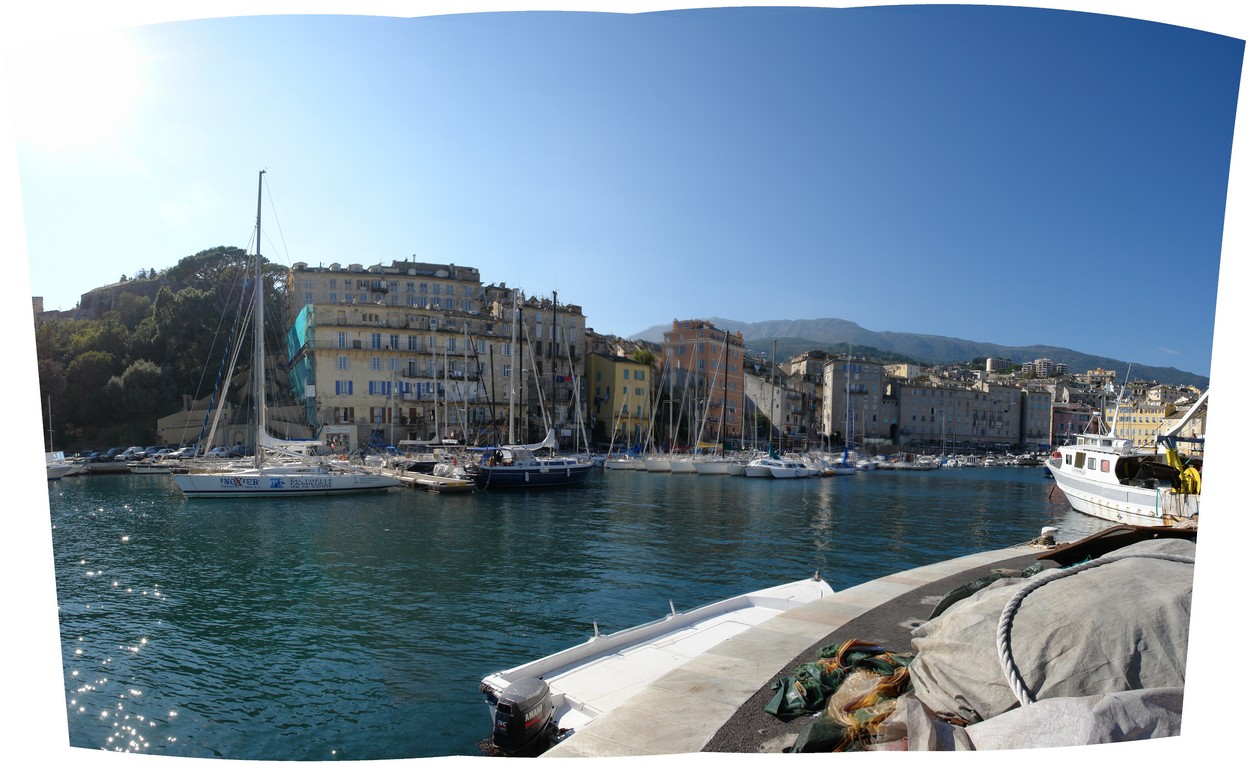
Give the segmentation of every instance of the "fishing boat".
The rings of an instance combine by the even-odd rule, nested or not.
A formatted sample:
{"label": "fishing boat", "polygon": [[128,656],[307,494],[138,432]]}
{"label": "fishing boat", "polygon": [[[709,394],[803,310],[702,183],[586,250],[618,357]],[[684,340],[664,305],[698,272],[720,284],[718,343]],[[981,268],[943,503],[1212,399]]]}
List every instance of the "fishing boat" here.
{"label": "fishing boat", "polygon": [[1183,438],[1179,435],[1196,414],[1206,406],[1209,390],[1204,392],[1174,426],[1158,437],[1158,446],[1153,450],[1137,448],[1130,440],[1117,436],[1114,418],[1108,433],[1077,434],[1074,443],[1060,446],[1046,462],[1057,487],[1062,490],[1072,508],[1078,512],[1118,523],[1142,526],[1170,526],[1196,521],[1200,505],[1202,456],[1181,457],[1178,447],[1178,441],[1201,441],[1195,438]]}
{"label": "fishing boat", "polygon": [[252,315],[253,353],[253,393],[254,422],[256,445],[251,466],[214,471],[194,470],[170,476],[188,498],[228,498],[320,496],[384,491],[402,485],[398,480],[344,460],[326,460],[307,455],[303,449],[313,442],[279,440],[267,433],[264,396],[260,393],[266,390],[264,356],[264,292],[261,265],[261,207],[264,171],[259,173],[255,240],[256,244]]}
{"label": "fishing boat", "polygon": [[486,676],[479,685],[488,706],[493,729],[492,744],[504,754],[538,754],[561,739],[567,738],[592,720],[620,706],[659,677],[711,651],[728,640],[791,609],[835,594],[831,586],[818,576],[747,593],[684,612],[677,611],[670,602],[670,613],[661,619],[606,635],[600,635],[596,623],[593,636],[587,641],[545,657]]}

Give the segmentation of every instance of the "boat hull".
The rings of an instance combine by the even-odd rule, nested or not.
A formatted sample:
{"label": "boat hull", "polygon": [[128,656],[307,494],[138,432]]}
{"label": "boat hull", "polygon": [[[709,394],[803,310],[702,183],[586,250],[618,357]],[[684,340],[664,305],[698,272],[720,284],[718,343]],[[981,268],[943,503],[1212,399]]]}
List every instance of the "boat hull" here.
{"label": "boat hull", "polygon": [[330,473],[243,470],[220,473],[195,473],[175,474],[170,475],[187,497],[204,498],[264,498],[306,496],[322,496],[379,492],[401,485],[399,481],[391,477],[369,473],[334,474]]}
{"label": "boat hull", "polygon": [[1076,512],[1118,523],[1139,526],[1169,526],[1198,515],[1200,495],[1175,493],[1169,488],[1147,488],[1121,484],[1113,485],[1104,481],[1092,480],[1055,460],[1048,465],[1056,484],[1063,492],[1070,505]]}
{"label": "boat hull", "polygon": [[661,676],[708,652],[731,638],[786,611],[835,594],[827,582],[814,578],[747,593],[683,612],[673,610],[666,617],[607,635],[596,634],[585,642],[550,655],[485,677],[481,685],[493,726],[497,700],[510,685],[528,678],[542,678],[550,687],[555,704],[554,717],[559,729],[575,732],[594,719],[620,705]]}
{"label": "boat hull", "polygon": [[479,489],[528,488],[540,488],[577,485],[585,482],[594,466],[593,463],[571,463],[552,465],[494,466],[482,465],[473,470],[473,479]]}
{"label": "boat hull", "polygon": [[671,462],[668,458],[652,457],[643,457],[643,464],[646,471],[651,472],[671,472],[672,468]]}
{"label": "boat hull", "polygon": [[729,475],[730,471],[730,462],[726,460],[705,460],[703,461],[695,461],[693,464],[695,471],[700,475]]}

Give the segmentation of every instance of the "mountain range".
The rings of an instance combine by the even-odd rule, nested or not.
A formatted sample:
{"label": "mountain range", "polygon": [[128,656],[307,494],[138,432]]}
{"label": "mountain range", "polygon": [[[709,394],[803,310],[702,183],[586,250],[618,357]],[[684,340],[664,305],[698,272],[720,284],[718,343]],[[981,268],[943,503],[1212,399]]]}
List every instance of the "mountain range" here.
{"label": "mountain range", "polygon": [[[910,361],[931,365],[966,362],[987,357],[1003,358],[1019,364],[1045,357],[1067,365],[1070,372],[1079,373],[1098,368],[1116,371],[1118,380],[1124,380],[1128,370],[1129,362],[1048,345],[1010,346],[927,334],[871,331],[847,320],[835,318],[795,320],[775,320],[747,323],[721,318],[706,318],[716,328],[742,333],[748,352],[765,357],[772,353],[772,343],[776,340],[778,359],[784,359],[813,349],[844,353],[849,345],[855,353],[890,363]],[[1133,364],[1131,378],[1175,385],[1190,385],[1205,389],[1210,382],[1207,377],[1169,367],[1152,367]],[[662,343],[664,332],[671,330],[671,324],[655,326],[635,335],[631,339]]]}

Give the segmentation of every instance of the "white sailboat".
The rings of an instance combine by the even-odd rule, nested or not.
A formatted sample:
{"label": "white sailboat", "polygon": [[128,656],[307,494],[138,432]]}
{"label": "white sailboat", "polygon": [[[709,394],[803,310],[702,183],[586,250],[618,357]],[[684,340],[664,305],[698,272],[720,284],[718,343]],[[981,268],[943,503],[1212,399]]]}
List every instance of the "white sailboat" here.
{"label": "white sailboat", "polygon": [[854,475],[857,469],[856,463],[850,457],[851,422],[850,393],[851,359],[851,353],[849,345],[845,369],[844,418],[843,440],[844,444],[841,459],[828,465],[829,475]]}
{"label": "white sailboat", "polygon": [[[170,475],[187,497],[206,498],[231,498],[318,496],[383,491],[402,485],[398,480],[343,461],[312,458],[290,448],[307,442],[284,442],[269,435],[266,430],[264,351],[264,295],[260,252],[261,230],[261,205],[264,171],[260,171],[258,183],[253,315],[253,401],[255,408],[255,449],[252,466],[222,471],[190,472]],[[281,455],[281,461],[276,461],[273,455]]]}

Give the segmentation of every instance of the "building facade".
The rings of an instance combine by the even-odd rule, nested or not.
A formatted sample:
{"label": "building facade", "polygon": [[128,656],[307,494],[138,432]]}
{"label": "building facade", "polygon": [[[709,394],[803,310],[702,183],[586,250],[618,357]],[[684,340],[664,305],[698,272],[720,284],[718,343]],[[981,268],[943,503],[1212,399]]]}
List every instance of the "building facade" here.
{"label": "building facade", "polygon": [[453,439],[462,442],[494,441],[505,428],[516,351],[510,342],[511,324],[492,315],[370,304],[304,305],[287,337],[292,392],[304,405],[316,437],[337,449],[352,449],[367,443],[395,443],[401,440]]}
{"label": "building facade", "polygon": [[590,394],[589,426],[592,440],[617,452],[645,448],[650,431],[652,412],[651,366],[626,357],[593,352],[586,358],[586,377]]}
{"label": "building facade", "polygon": [[743,430],[744,402],[743,356],[744,344],[742,334],[719,329],[709,322],[697,320],[674,320],[671,330],[665,332],[662,348],[664,368],[668,377],[659,394],[681,415],[673,427],[676,432],[669,434],[674,441],[693,447],[698,442],[737,445],[741,443]]}
{"label": "building facade", "polygon": [[822,430],[829,435],[829,446],[841,448],[848,440],[853,449],[895,442],[898,437],[898,408],[894,405],[886,406],[892,390],[887,384],[887,365],[851,356],[828,360],[823,367]]}

